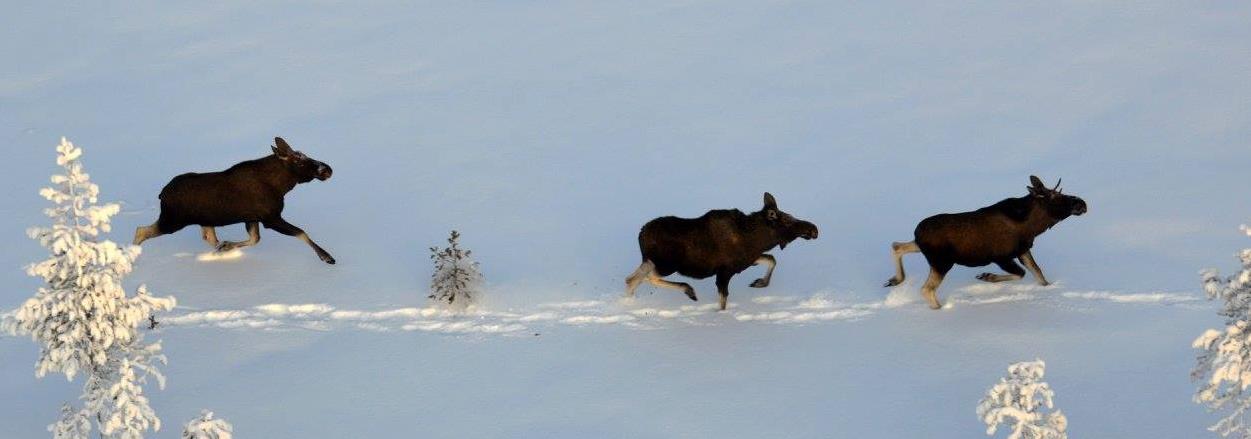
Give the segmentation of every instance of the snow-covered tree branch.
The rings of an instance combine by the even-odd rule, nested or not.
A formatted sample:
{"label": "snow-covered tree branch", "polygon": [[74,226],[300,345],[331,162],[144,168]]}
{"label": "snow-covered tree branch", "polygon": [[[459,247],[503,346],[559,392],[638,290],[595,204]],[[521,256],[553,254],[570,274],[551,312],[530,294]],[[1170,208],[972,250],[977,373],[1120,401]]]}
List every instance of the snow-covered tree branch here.
{"label": "snow-covered tree branch", "polygon": [[16,311],[11,310],[9,311],[0,311],[0,337],[18,335],[18,323],[16,319]]}
{"label": "snow-covered tree branch", "polygon": [[1008,375],[991,388],[979,403],[976,410],[978,416],[987,426],[987,435],[994,435],[1001,424],[1008,424],[1013,429],[1007,439],[1066,439],[1067,419],[1059,409],[1049,413],[1039,409],[1053,409],[1054,392],[1047,383],[1042,381],[1045,373],[1045,363],[1041,360],[1012,364],[1008,369]]}
{"label": "snow-covered tree branch", "polygon": [[88,414],[82,410],[76,410],[68,403],[62,406],[61,411],[61,415],[57,422],[48,426],[48,431],[52,433],[53,439],[88,439],[91,429],[91,423]]}
{"label": "snow-covered tree branch", "polygon": [[442,249],[432,246],[430,258],[434,261],[434,271],[431,281],[429,298],[443,305],[456,310],[463,310],[476,303],[479,297],[483,282],[483,277],[480,272],[478,263],[471,258],[472,252],[461,248],[459,244],[460,234],[456,231],[452,231],[448,241],[448,247]]}
{"label": "snow-covered tree branch", "polygon": [[120,210],[117,204],[98,204],[99,186],[91,183],[80,162],[82,150],[63,138],[57,148],[57,163],[66,173],[51,177],[52,187],[41,189],[40,194],[54,204],[44,212],[53,220],[52,226],[31,228],[27,234],[49,250],[50,258],[27,266],[27,274],[41,279],[46,283],[18,309],[14,318],[16,332],[29,335],[41,346],[35,374],[40,378],[49,373],[64,374],[69,381],[81,373],[87,376],[82,399],[85,404],[84,410],[53,425],[55,431],[69,431],[80,426],[80,419],[97,419],[102,435],[127,439],[138,438],[148,429],[159,430],[160,423],[143,393],[142,385],[151,377],[163,388],[165,379],[156,366],[165,362],[159,342],[145,343],[137,327],[153,313],[172,309],[176,305],[174,297],[153,297],[141,285],[134,296],[128,296],[121,280],[131,272],[141,250],[135,246],[121,247],[111,241],[100,239],[100,234],[110,232],[110,218]]}
{"label": "snow-covered tree branch", "polygon": [[188,422],[184,427],[182,435],[182,439],[232,439],[233,433],[233,426],[227,422],[218,418],[214,418],[213,412],[207,410],[203,410],[200,416]]}
{"label": "snow-covered tree branch", "polygon": [[[1200,384],[1194,399],[1196,403],[1202,404],[1215,411],[1226,411],[1226,416],[1208,429],[1225,437],[1251,438],[1251,428],[1244,417],[1251,406],[1251,395],[1245,392],[1251,385],[1251,283],[1251,247],[1238,253],[1243,268],[1238,274],[1223,279],[1215,270],[1209,269],[1201,272],[1203,286],[1209,298],[1223,300],[1223,306],[1219,314],[1225,318],[1225,329],[1208,329],[1193,342],[1192,347],[1200,351],[1191,377]],[[1251,237],[1251,229],[1244,225],[1242,231]]]}

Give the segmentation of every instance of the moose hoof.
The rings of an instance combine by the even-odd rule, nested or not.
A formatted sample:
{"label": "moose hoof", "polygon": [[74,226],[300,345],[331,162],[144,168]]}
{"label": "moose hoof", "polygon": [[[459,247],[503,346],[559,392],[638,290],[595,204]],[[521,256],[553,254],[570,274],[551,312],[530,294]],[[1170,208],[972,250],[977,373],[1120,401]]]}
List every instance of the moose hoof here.
{"label": "moose hoof", "polygon": [[224,253],[234,249],[238,246],[234,242],[222,242],[216,246],[215,253]]}
{"label": "moose hoof", "polygon": [[328,264],[335,264],[336,260],[327,252],[319,248],[314,249],[316,255],[324,262]]}
{"label": "moose hoof", "polygon": [[997,282],[994,274],[987,272],[986,273],[982,273],[977,276],[976,275],[976,279],[981,280],[987,282]]}
{"label": "moose hoof", "polygon": [[897,278],[891,277],[884,285],[884,287],[892,287],[900,285],[903,282]]}
{"label": "moose hoof", "polygon": [[934,302],[936,303],[932,303],[929,305],[930,309],[934,310],[938,310],[942,308],[942,306],[940,303]]}
{"label": "moose hoof", "polygon": [[759,278],[761,279],[757,279],[750,284],[750,287],[755,288],[764,288],[769,285],[769,281],[763,278]]}
{"label": "moose hoof", "polygon": [[689,298],[693,301],[698,301],[695,291],[693,288],[688,288],[684,290],[684,291],[688,298]]}

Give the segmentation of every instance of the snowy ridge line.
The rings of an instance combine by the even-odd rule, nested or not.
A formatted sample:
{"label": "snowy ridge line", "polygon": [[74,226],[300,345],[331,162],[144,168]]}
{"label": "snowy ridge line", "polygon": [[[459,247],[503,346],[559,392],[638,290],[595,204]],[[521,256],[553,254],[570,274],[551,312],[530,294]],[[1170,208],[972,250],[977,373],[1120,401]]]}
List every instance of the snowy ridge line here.
{"label": "snowy ridge line", "polygon": [[[164,327],[210,327],[228,329],[295,330],[326,331],[352,329],[378,332],[413,331],[449,334],[502,334],[519,333],[532,327],[613,325],[636,329],[657,329],[676,326],[707,326],[734,322],[801,325],[865,319],[885,310],[916,308],[923,301],[915,289],[906,284],[891,290],[883,300],[867,302],[839,302],[829,293],[817,293],[810,296],[757,296],[744,303],[731,303],[727,313],[718,312],[716,303],[682,305],[674,307],[639,307],[637,302],[629,299],[570,301],[538,304],[531,309],[500,311],[473,309],[460,313],[432,307],[410,307],[376,310],[339,309],[327,304],[265,304],[246,309],[196,310],[163,317],[160,321]],[[946,301],[946,308],[1035,301],[1079,301],[1131,305],[1194,306],[1205,302],[1199,295],[1167,292],[1133,293],[1102,291],[1063,291],[1056,285],[1046,287],[1024,284],[975,284],[956,289]],[[0,311],[0,336],[16,334],[15,310]]]}
{"label": "snowy ridge line", "polygon": [[1062,293],[1063,297],[1070,298],[1077,298],[1089,300],[1099,300],[1120,303],[1152,303],[1171,304],[1203,301],[1204,298],[1196,296],[1162,292],[1129,294],[1098,291],[1090,291],[1088,292],[1068,292]]}
{"label": "snowy ridge line", "polygon": [[340,310],[325,304],[266,304],[243,310],[218,310],[196,311],[162,318],[160,323],[170,326],[194,326],[228,328],[329,330],[345,326],[382,332],[397,330],[451,333],[503,333],[523,330],[525,326],[505,321],[511,318],[507,313],[478,312],[463,315],[435,308],[401,308],[376,311]]}
{"label": "snowy ridge line", "polygon": [[[324,331],[350,329],[380,332],[426,332],[448,334],[507,334],[520,333],[536,327],[581,327],[611,325],[643,330],[680,326],[702,326],[737,323],[758,323],[798,325],[861,320],[885,311],[917,309],[922,300],[917,291],[905,285],[894,289],[881,301],[861,302],[839,302],[831,293],[817,293],[810,296],[757,296],[743,303],[732,303],[726,312],[718,312],[716,303],[682,305],[673,307],[641,306],[635,299],[592,300],[545,303],[527,309],[491,310],[472,308],[462,313],[431,307],[409,307],[375,310],[340,309],[327,304],[265,304],[246,309],[191,311],[160,318],[164,327],[210,327],[230,329],[297,330]],[[979,284],[956,289],[947,300],[945,308],[1025,302],[1080,301],[1139,306],[1150,305],[1170,306],[1202,303],[1203,298],[1192,294],[1158,292],[1132,293],[1101,291],[1063,291],[1057,286]]]}
{"label": "snowy ridge line", "polygon": [[1206,302],[1202,294],[1167,292],[1130,293],[1115,291],[1062,291],[1063,286],[1056,284],[1041,286],[1034,284],[986,284],[968,285],[958,289],[949,302],[956,304],[970,304],[977,305],[1023,301],[1070,299],[1075,300],[1124,304],[1193,305]]}
{"label": "snowy ridge line", "polygon": [[247,309],[191,311],[159,318],[163,327],[212,327],[230,329],[260,329],[269,330],[298,329],[315,330],[356,329],[380,332],[415,331],[455,334],[504,334],[524,331],[533,326],[564,326],[579,327],[599,325],[615,325],[638,329],[656,329],[676,325],[696,326],[731,320],[791,323],[856,319],[872,314],[870,308],[838,309],[844,306],[819,295],[803,301],[776,301],[777,305],[740,312],[738,304],[731,304],[728,313],[719,313],[717,304],[683,305],[672,308],[636,307],[629,300],[609,301],[587,301],[544,303],[527,310],[494,311],[472,308],[462,313],[432,307],[420,308],[416,307],[376,310],[339,309],[326,304],[264,304]]}

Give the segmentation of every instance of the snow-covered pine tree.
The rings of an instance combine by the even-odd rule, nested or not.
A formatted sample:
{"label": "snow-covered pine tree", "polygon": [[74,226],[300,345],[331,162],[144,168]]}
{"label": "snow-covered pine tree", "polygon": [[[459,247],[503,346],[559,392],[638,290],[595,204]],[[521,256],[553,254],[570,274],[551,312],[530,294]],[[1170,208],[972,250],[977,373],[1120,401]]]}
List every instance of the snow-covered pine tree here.
{"label": "snow-covered pine tree", "polygon": [[27,266],[28,275],[42,278],[45,284],[19,308],[14,318],[17,332],[29,335],[41,346],[35,375],[41,378],[50,372],[64,374],[69,381],[81,372],[87,376],[82,397],[86,406],[75,416],[96,420],[104,437],[138,439],[146,429],[159,430],[160,423],[142,393],[142,385],[152,376],[163,389],[165,381],[156,366],[164,363],[160,343],[145,343],[137,326],[153,313],[172,309],[176,305],[173,297],[160,298],[149,295],[141,285],[134,296],[127,296],[121,280],[131,272],[141,249],[135,246],[123,248],[108,240],[100,240],[99,235],[110,230],[110,218],[120,210],[117,204],[97,204],[98,186],[91,183],[80,162],[82,151],[63,138],[57,148],[57,164],[64,168],[65,174],[51,177],[54,186],[39,191],[41,195],[53,203],[45,212],[53,221],[52,226],[32,228],[27,234],[51,252],[49,259]]}
{"label": "snow-covered pine tree", "polygon": [[53,439],[88,439],[91,429],[91,423],[85,412],[80,410],[76,410],[68,403],[62,406],[61,411],[61,415],[57,422],[47,427],[48,431],[52,433]]}
{"label": "snow-covered pine tree", "polygon": [[437,247],[430,248],[431,254],[430,258],[434,263],[434,271],[431,282],[429,298],[442,305],[454,310],[463,310],[476,303],[479,298],[483,282],[483,277],[479,270],[479,264],[471,259],[472,251],[460,248],[459,243],[460,234],[453,229],[448,240],[448,247],[441,249]]}
{"label": "snow-covered pine tree", "polygon": [[[1245,417],[1251,405],[1251,395],[1245,391],[1251,384],[1251,304],[1251,247],[1238,253],[1243,269],[1237,274],[1227,278],[1220,277],[1217,271],[1210,269],[1201,272],[1203,286],[1210,299],[1221,299],[1224,303],[1220,315],[1226,318],[1224,330],[1208,329],[1193,342],[1192,347],[1200,351],[1197,357],[1197,364],[1191,375],[1193,380],[1199,382],[1199,388],[1194,397],[1195,402],[1206,406],[1214,411],[1227,411],[1227,415],[1208,429],[1224,437],[1251,438],[1251,430]],[[1244,224],[1242,231],[1251,237],[1251,229]]]}
{"label": "snow-covered pine tree", "polygon": [[188,422],[185,426],[182,435],[182,439],[232,439],[233,431],[233,426],[227,422],[221,419],[215,419],[213,413],[207,410],[203,410],[200,416]]}
{"label": "snow-covered pine tree", "polygon": [[1053,408],[1054,392],[1047,383],[1042,381],[1045,373],[1045,364],[1041,359],[1031,362],[1023,362],[1010,365],[1008,369],[1008,375],[991,388],[979,403],[976,410],[978,417],[988,426],[987,435],[994,435],[1001,424],[1009,424],[1013,430],[1007,439],[1066,439],[1067,420],[1060,410],[1047,413],[1039,411],[1044,407],[1049,410]]}

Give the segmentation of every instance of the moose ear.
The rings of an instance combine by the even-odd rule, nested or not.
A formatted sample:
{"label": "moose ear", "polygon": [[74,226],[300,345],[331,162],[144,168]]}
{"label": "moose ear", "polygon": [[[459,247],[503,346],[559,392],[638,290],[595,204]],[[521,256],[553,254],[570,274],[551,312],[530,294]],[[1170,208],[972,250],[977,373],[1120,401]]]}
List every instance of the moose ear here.
{"label": "moose ear", "polygon": [[774,197],[770,193],[766,192],[763,197],[764,207],[767,210],[777,210],[777,203]]}
{"label": "moose ear", "polygon": [[275,154],[281,158],[285,158],[290,156],[294,153],[293,149],[289,146],[285,140],[280,137],[274,137],[275,146],[271,147],[271,148]]}
{"label": "moose ear", "polygon": [[1047,188],[1043,183],[1041,179],[1036,176],[1031,175],[1030,178],[1031,184],[1033,189],[1038,190],[1042,190]]}

